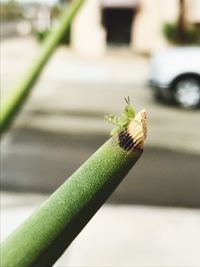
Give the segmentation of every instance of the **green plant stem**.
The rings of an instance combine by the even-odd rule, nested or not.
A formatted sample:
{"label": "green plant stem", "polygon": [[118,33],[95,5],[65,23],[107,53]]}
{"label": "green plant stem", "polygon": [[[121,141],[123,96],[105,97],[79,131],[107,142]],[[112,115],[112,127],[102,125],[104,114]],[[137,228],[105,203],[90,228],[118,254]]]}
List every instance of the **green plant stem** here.
{"label": "green plant stem", "polygon": [[65,33],[67,29],[69,29],[71,23],[77,12],[81,6],[84,0],[75,0],[66,10],[62,16],[58,27],[52,30],[52,31],[46,39],[38,56],[29,69],[24,74],[17,85],[7,93],[2,101],[1,106],[0,119],[0,123],[1,135],[7,130],[15,116],[22,106],[31,90],[33,86],[40,74],[47,61],[50,57],[59,42]]}
{"label": "green plant stem", "polygon": [[118,135],[111,138],[76,171],[64,184],[60,186],[50,198],[28,219],[6,240],[2,243],[2,249],[1,266],[11,267],[44,266],[52,266],[64,251],[105,201],[115,189],[131,168],[136,162],[142,153],[142,151],[134,151],[128,152],[119,146]]}

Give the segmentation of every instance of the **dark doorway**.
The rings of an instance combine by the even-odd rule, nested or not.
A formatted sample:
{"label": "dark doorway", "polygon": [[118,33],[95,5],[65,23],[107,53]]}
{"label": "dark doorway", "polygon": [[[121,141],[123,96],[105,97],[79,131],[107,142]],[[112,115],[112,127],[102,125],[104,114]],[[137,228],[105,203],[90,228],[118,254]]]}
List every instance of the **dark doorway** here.
{"label": "dark doorway", "polygon": [[135,13],[133,8],[104,8],[102,11],[102,22],[106,30],[107,34],[107,43],[110,44],[121,45],[125,45],[123,44],[129,45],[131,40],[131,33],[132,25],[134,14]]}

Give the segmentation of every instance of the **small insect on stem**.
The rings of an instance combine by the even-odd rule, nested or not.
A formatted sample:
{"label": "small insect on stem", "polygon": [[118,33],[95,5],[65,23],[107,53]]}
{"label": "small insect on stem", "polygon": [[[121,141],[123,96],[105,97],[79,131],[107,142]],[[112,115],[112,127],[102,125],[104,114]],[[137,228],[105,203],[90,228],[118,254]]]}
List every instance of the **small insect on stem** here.
{"label": "small insect on stem", "polygon": [[121,116],[122,117],[117,117],[116,115],[112,114],[110,114],[104,117],[107,121],[112,123],[113,124],[117,126],[111,131],[111,134],[112,136],[120,132],[126,128],[130,122],[135,116],[135,112],[133,108],[130,103],[130,98],[129,96],[126,98],[124,98],[127,105],[125,107]]}

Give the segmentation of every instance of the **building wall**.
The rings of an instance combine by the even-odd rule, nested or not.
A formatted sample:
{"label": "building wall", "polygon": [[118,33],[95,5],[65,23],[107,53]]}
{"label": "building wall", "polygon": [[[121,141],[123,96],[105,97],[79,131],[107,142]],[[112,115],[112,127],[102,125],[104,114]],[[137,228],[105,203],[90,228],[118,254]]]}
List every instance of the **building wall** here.
{"label": "building wall", "polygon": [[106,34],[101,24],[101,13],[100,0],[86,0],[78,15],[76,17],[73,23],[72,28],[72,45],[75,51],[85,56],[94,57],[98,57],[103,55],[105,51],[106,47]]}
{"label": "building wall", "polygon": [[[133,22],[132,32],[131,49],[140,53],[151,53],[155,51],[169,46],[162,34],[162,26],[164,22],[176,21],[179,9],[179,0],[137,0],[139,6],[137,14]],[[106,33],[101,23],[101,0],[86,0],[84,5],[74,21],[72,28],[72,45],[75,50],[83,55],[95,57],[102,56],[105,52],[107,44],[106,43]],[[200,0],[186,0],[186,18],[189,23],[200,23]]]}
{"label": "building wall", "polygon": [[186,20],[190,23],[196,23],[194,24],[200,23],[200,1],[198,0],[187,0],[186,3],[186,9],[187,11],[186,16]]}
{"label": "building wall", "polygon": [[133,36],[132,48],[139,52],[146,53],[150,53],[156,50],[164,48],[168,45],[165,39],[162,35],[162,26],[164,22],[169,21],[173,21],[176,19],[178,12],[178,0],[170,0],[166,1],[154,0],[140,0],[140,6],[138,14],[136,18],[133,30],[134,31]]}

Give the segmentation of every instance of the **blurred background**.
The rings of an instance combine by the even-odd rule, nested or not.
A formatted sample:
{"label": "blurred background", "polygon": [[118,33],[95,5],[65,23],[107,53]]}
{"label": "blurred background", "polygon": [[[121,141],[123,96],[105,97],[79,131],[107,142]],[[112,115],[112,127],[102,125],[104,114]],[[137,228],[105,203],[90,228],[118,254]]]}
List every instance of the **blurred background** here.
{"label": "blurred background", "polygon": [[[130,96],[132,104],[136,111],[146,108],[148,115],[148,136],[143,156],[106,203],[76,239],[55,266],[164,266],[200,266],[199,248],[200,244],[200,199],[199,195],[200,181],[200,115],[199,111],[200,95],[200,2],[196,0],[86,0],[63,37],[60,44],[42,72],[22,110],[9,131],[1,140],[1,239],[3,239],[37,207],[99,147],[107,140],[112,126],[105,122],[103,116],[112,112],[120,116],[125,104],[124,97]],[[41,0],[4,1],[1,4],[1,94],[4,98],[37,56],[48,33],[59,24],[59,15],[67,8],[71,1]]]}

